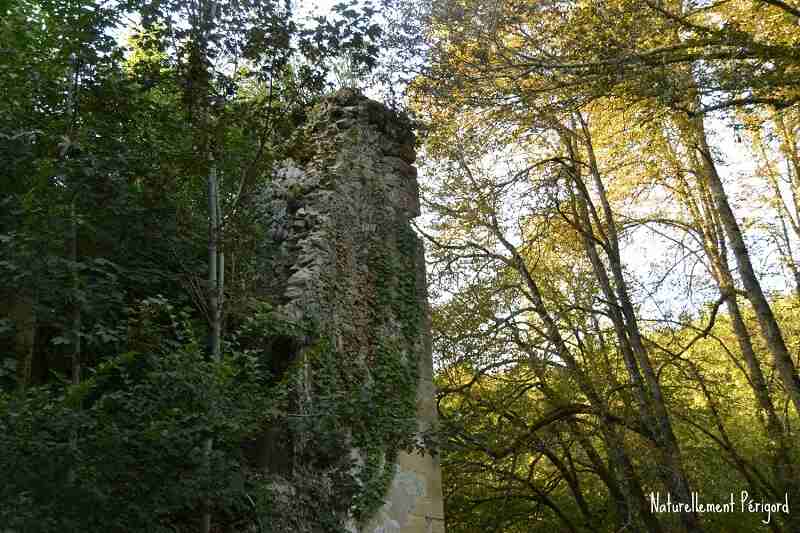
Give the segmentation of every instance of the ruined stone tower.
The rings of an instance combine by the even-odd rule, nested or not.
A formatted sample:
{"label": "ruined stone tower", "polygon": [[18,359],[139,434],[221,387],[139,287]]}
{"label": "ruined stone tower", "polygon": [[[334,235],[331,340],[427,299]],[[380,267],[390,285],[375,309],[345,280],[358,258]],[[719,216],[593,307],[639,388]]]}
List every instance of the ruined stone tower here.
{"label": "ruined stone tower", "polygon": [[420,214],[413,135],[405,118],[347,88],[327,97],[313,112],[295,144],[293,158],[277,176],[265,199],[269,216],[263,294],[271,295],[272,324],[268,341],[275,358],[275,373],[287,383],[284,407],[287,417],[277,417],[253,448],[254,461],[262,469],[276,503],[274,527],[288,531],[328,531],[327,521],[357,533],[442,533],[444,529],[440,472],[437,460],[422,449],[423,436],[435,421],[435,409],[423,247],[408,222]]}

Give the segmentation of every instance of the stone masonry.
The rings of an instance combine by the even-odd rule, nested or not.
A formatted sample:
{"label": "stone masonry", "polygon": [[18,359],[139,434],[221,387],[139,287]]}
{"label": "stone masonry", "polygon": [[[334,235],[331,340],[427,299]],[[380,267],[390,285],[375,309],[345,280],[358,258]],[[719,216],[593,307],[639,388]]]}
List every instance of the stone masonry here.
{"label": "stone masonry", "polygon": [[[385,409],[394,409],[392,392],[404,390],[402,378],[397,385],[379,382],[389,370],[415,364],[416,392],[416,442],[436,421],[423,246],[410,227],[410,220],[420,214],[413,134],[406,119],[352,90],[344,89],[326,98],[313,112],[292,156],[274,181],[266,199],[271,218],[268,228],[270,256],[262,294],[276,295],[272,304],[283,323],[314,325],[305,338],[293,339],[289,356],[300,365],[295,408],[310,414],[327,400],[318,385],[323,379],[321,363],[314,363],[323,340],[336,355],[333,371],[350,397],[365,395],[364,412],[357,416],[343,415],[337,418],[339,440],[351,453],[323,462],[318,475],[327,479],[323,484],[335,499],[337,490],[335,473],[347,468],[362,488],[378,486],[383,494],[364,516],[358,516],[359,494],[342,495],[351,508],[340,513],[344,526],[356,533],[444,533],[441,475],[437,458],[419,451],[398,451],[390,447],[403,438],[393,436],[376,449],[361,440],[373,418],[379,420]],[[291,495],[299,493],[297,474],[283,473],[276,481],[290,506]],[[289,454],[308,456],[315,443],[299,434],[289,439]],[[412,389],[410,409],[414,410]]]}

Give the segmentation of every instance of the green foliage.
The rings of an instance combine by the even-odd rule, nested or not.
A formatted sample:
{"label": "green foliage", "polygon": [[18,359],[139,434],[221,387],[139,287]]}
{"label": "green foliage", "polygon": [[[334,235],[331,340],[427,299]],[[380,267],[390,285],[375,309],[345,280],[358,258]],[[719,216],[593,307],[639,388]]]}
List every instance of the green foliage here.
{"label": "green foliage", "polygon": [[[204,362],[198,346],[189,344],[179,351],[158,353],[126,353],[103,363],[88,381],[63,393],[53,388],[34,388],[22,395],[5,395],[0,406],[0,437],[4,451],[0,463],[6,475],[0,495],[0,522],[15,530],[37,532],[62,531],[168,531],[188,526],[190,513],[210,497],[223,513],[240,520],[247,518],[247,492],[240,442],[261,424],[270,404],[262,363],[246,354],[231,355],[218,362]],[[203,460],[202,444],[208,435],[218,436],[210,467]]]}
{"label": "green foliage", "polygon": [[[290,3],[270,0],[67,2],[24,0],[0,7],[0,234],[0,472],[10,472],[0,487],[0,529],[31,532],[196,531],[199,517],[210,504],[215,528],[299,531],[307,524],[337,532],[355,500],[361,516],[378,507],[391,477],[390,463],[413,429],[416,361],[403,352],[401,339],[386,340],[376,352],[369,371],[356,375],[341,370],[341,354],[326,337],[309,349],[312,329],[278,319],[259,284],[265,259],[279,253],[265,245],[263,221],[274,215],[260,201],[276,166],[295,148],[291,141],[329,84],[328,75],[337,58],[346,54],[354,71],[364,75],[376,66],[382,34],[371,5],[339,2],[329,16],[299,21]],[[218,174],[223,225],[218,244],[225,255],[225,295],[222,361],[207,361],[206,250],[208,243],[205,186],[211,154]],[[252,468],[245,444],[268,428],[286,427],[298,438],[294,502],[305,509],[287,517],[266,473]],[[297,413],[307,368],[313,369],[318,394],[309,413]],[[413,296],[414,279],[387,292],[387,303],[404,322],[414,312],[398,307],[398,294]],[[367,460],[357,476],[351,474],[350,448],[357,442]],[[282,361],[284,347],[304,347],[305,357]],[[323,469],[336,491],[318,480]],[[393,256],[388,273],[404,268]],[[204,446],[213,437],[213,451],[207,456]],[[362,417],[375,406],[377,417]]]}

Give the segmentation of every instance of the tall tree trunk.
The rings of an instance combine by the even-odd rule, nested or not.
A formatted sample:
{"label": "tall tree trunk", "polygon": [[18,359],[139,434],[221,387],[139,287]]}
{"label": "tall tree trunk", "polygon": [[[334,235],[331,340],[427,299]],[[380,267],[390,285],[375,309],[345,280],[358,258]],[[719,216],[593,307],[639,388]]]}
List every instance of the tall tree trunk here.
{"label": "tall tree trunk", "polygon": [[794,124],[787,124],[786,116],[782,113],[774,112],[773,116],[780,140],[780,149],[787,161],[787,171],[792,198],[795,216],[791,218],[796,234],[800,239],[800,145],[798,142],[798,136],[800,129],[796,121]]}
{"label": "tall tree trunk", "polygon": [[[209,336],[209,349],[211,360],[218,361],[221,357],[222,315],[222,305],[224,286],[224,256],[220,249],[220,213],[218,181],[216,164],[213,155],[209,154],[210,166],[207,181],[209,230],[208,243],[208,253],[207,304],[210,335]],[[203,515],[201,529],[203,533],[209,533],[211,528],[211,513],[208,505]],[[211,455],[213,448],[213,438],[209,437],[204,444],[206,467],[210,470]]]}
{"label": "tall tree trunk", "polygon": [[220,250],[220,214],[218,185],[216,164],[211,155],[210,160],[210,168],[207,180],[208,210],[209,225],[208,246],[208,276],[207,280],[208,288],[208,308],[210,332],[209,345],[209,352],[212,360],[218,360],[221,353],[221,300],[223,256]]}
{"label": "tall tree trunk", "polygon": [[78,219],[74,198],[71,204],[71,224],[70,247],[71,274],[73,299],[72,308],[72,323],[71,327],[73,347],[71,357],[71,381],[73,385],[79,385],[81,381],[81,376],[82,340],[81,336],[82,318],[80,290],[80,282],[78,270]]}
{"label": "tall tree trunk", "polygon": [[778,250],[786,267],[792,275],[795,286],[795,293],[796,297],[800,298],[800,270],[794,258],[792,250],[791,241],[786,222],[786,216],[783,212],[779,212],[778,215],[781,226],[781,235],[784,245],[778,245]]}
{"label": "tall tree trunk", "polygon": [[[74,187],[71,192],[70,205],[70,233],[68,239],[72,301],[70,333],[72,338],[72,350],[70,355],[71,383],[75,388],[81,383],[82,347],[82,300],[78,262],[79,217],[76,204],[78,195],[78,188]],[[69,121],[65,135],[65,143],[61,155],[61,162],[66,169],[66,160],[69,155],[70,147],[76,136],[79,100],[80,74],[80,63],[74,52],[70,58],[72,70],[71,82],[67,91],[67,103],[69,111]],[[74,427],[70,431],[70,448],[76,459],[78,455],[78,429]],[[68,484],[76,483],[77,470],[75,464],[70,464],[67,473]]]}
{"label": "tall tree trunk", "polygon": [[[74,387],[81,383],[81,370],[82,342],[81,335],[82,321],[80,287],[80,279],[78,271],[78,219],[74,197],[70,209],[70,237],[69,242],[70,250],[72,297],[72,312],[71,325],[72,349],[70,360],[71,366],[71,383]],[[70,448],[77,459],[78,445],[78,430],[74,427],[70,432]],[[76,482],[76,469],[73,463],[68,470],[67,475],[69,485]]]}
{"label": "tall tree trunk", "polygon": [[[213,123],[211,99],[211,81],[207,65],[209,58],[209,40],[215,26],[218,6],[215,0],[201,0],[197,3],[196,20],[189,20],[194,26],[196,43],[189,60],[188,71],[194,79],[190,80],[191,91],[197,91],[189,96],[190,106],[199,113],[199,123],[201,131],[197,132],[202,141],[197,144],[198,155],[205,157],[208,162],[206,181],[208,228],[208,241],[206,306],[209,329],[208,342],[209,357],[215,362],[221,358],[223,287],[224,279],[224,259],[221,249],[221,213],[217,167],[213,150]],[[207,498],[201,518],[201,533],[210,533],[212,518],[212,502]],[[207,474],[210,475],[213,446],[213,437],[208,437],[204,443],[204,460]]]}
{"label": "tall tree trunk", "polygon": [[[495,220],[492,229],[513,258],[510,266],[515,267],[527,289],[527,296],[533,305],[535,313],[544,324],[548,339],[555,345],[559,355],[576,381],[580,390],[586,397],[591,407],[598,415],[601,421],[601,433],[608,449],[610,470],[604,468],[597,470],[608,474],[604,479],[613,496],[622,494],[622,498],[614,497],[621,520],[631,520],[621,523],[621,527],[635,532],[640,527],[632,521],[633,516],[640,516],[650,533],[661,533],[661,527],[655,516],[650,513],[623,440],[617,430],[607,404],[578,363],[560,332],[555,320],[547,309],[538,286],[518,251],[500,232]],[[582,444],[586,452],[594,449],[587,441]],[[595,459],[596,466],[603,464]],[[581,431],[576,429],[575,433],[579,435]],[[543,391],[547,392],[547,387],[543,387]],[[554,392],[551,397],[558,397]]]}
{"label": "tall tree trunk", "polygon": [[[794,280],[796,294],[800,297],[800,270],[793,257],[791,240],[789,234],[787,220],[791,226],[796,237],[800,238],[800,228],[794,214],[787,203],[780,185],[780,173],[768,156],[764,140],[759,137],[753,142],[759,149],[766,177],[775,199],[775,207],[780,225],[780,233],[775,236],[776,244],[783,263],[792,275]],[[789,185],[793,208],[796,212],[798,205],[798,194],[792,175],[792,169],[790,165],[787,170],[789,174]],[[789,150],[784,148],[784,152]]]}
{"label": "tall tree trunk", "polygon": [[762,335],[771,354],[781,380],[798,414],[800,414],[800,379],[793,361],[788,351],[783,335],[768,301],[756,276],[739,224],[735,217],[714,162],[707,141],[702,117],[690,119],[689,124],[692,129],[695,148],[699,153],[703,167],[703,176],[711,192],[717,212],[731,247],[746,294],[754,309]]}
{"label": "tall tree trunk", "polygon": [[[779,487],[792,495],[797,494],[796,468],[790,454],[792,446],[785,432],[770,395],[766,380],[753,346],[751,337],[738,302],[735,281],[729,266],[725,233],[711,194],[703,177],[704,167],[695,153],[689,153],[689,164],[698,178],[696,183],[691,185],[685,180],[680,178],[676,190],[681,201],[689,211],[695,225],[701,234],[704,252],[710,264],[710,269],[721,294],[726,297],[726,305],[738,346],[747,367],[747,379],[759,409],[769,445],[767,451],[771,459],[773,475]],[[712,399],[707,395],[710,404]],[[779,493],[772,496],[780,497]]]}
{"label": "tall tree trunk", "polygon": [[[688,503],[691,499],[691,490],[683,465],[680,448],[673,429],[660,384],[641,336],[633,304],[627,289],[627,284],[624,278],[615,219],[596,160],[590,131],[583,117],[578,115],[582,133],[581,139],[588,157],[588,166],[603,215],[601,230],[604,230],[604,236],[597,237],[593,235],[591,224],[583,230],[589,233],[592,239],[597,238],[604,240],[604,247],[616,294],[606,294],[611,317],[620,323],[614,327],[625,333],[617,336],[622,349],[629,347],[644,378],[645,404],[643,411],[644,423],[652,433],[665,468],[659,472],[665,484],[679,501]],[[583,201],[587,206],[592,205],[592,199],[577,170],[582,165],[577,156],[577,148],[569,140],[568,147],[573,163],[573,177]],[[685,531],[693,532],[702,531],[698,516],[689,510],[679,513]],[[601,273],[597,278],[608,283],[609,277],[605,271],[605,266],[596,256],[592,262],[595,269]],[[590,259],[596,254],[595,242],[588,242]]]}

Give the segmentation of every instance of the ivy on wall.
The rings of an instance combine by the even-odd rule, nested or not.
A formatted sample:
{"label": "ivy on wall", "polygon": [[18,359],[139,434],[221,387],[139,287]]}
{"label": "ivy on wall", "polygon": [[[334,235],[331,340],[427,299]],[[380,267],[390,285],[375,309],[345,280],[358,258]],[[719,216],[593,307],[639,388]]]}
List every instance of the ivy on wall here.
{"label": "ivy on wall", "polygon": [[[304,169],[302,175],[287,175],[276,183],[271,210],[287,213],[268,233],[280,236],[272,245],[281,250],[264,269],[284,282],[284,296],[275,298],[277,311],[271,317],[276,322],[296,323],[299,317],[286,309],[300,310],[302,326],[295,331],[296,361],[282,380],[284,404],[279,409],[289,430],[290,453],[295,457],[293,473],[282,478],[282,490],[297,495],[309,485],[316,485],[314,506],[324,515],[338,517],[325,525],[315,522],[294,525],[300,531],[339,531],[348,522],[365,523],[381,507],[392,481],[398,452],[416,447],[418,362],[423,346],[423,306],[419,276],[420,246],[402,206],[396,204],[403,179],[384,159],[383,146],[405,146],[412,138],[406,131],[398,143],[392,136],[405,129],[392,124],[402,122],[385,108],[354,94],[341,93],[324,102],[297,140]],[[274,522],[304,513],[297,500],[286,498],[271,517]],[[264,331],[289,331],[292,326],[271,324]]]}

